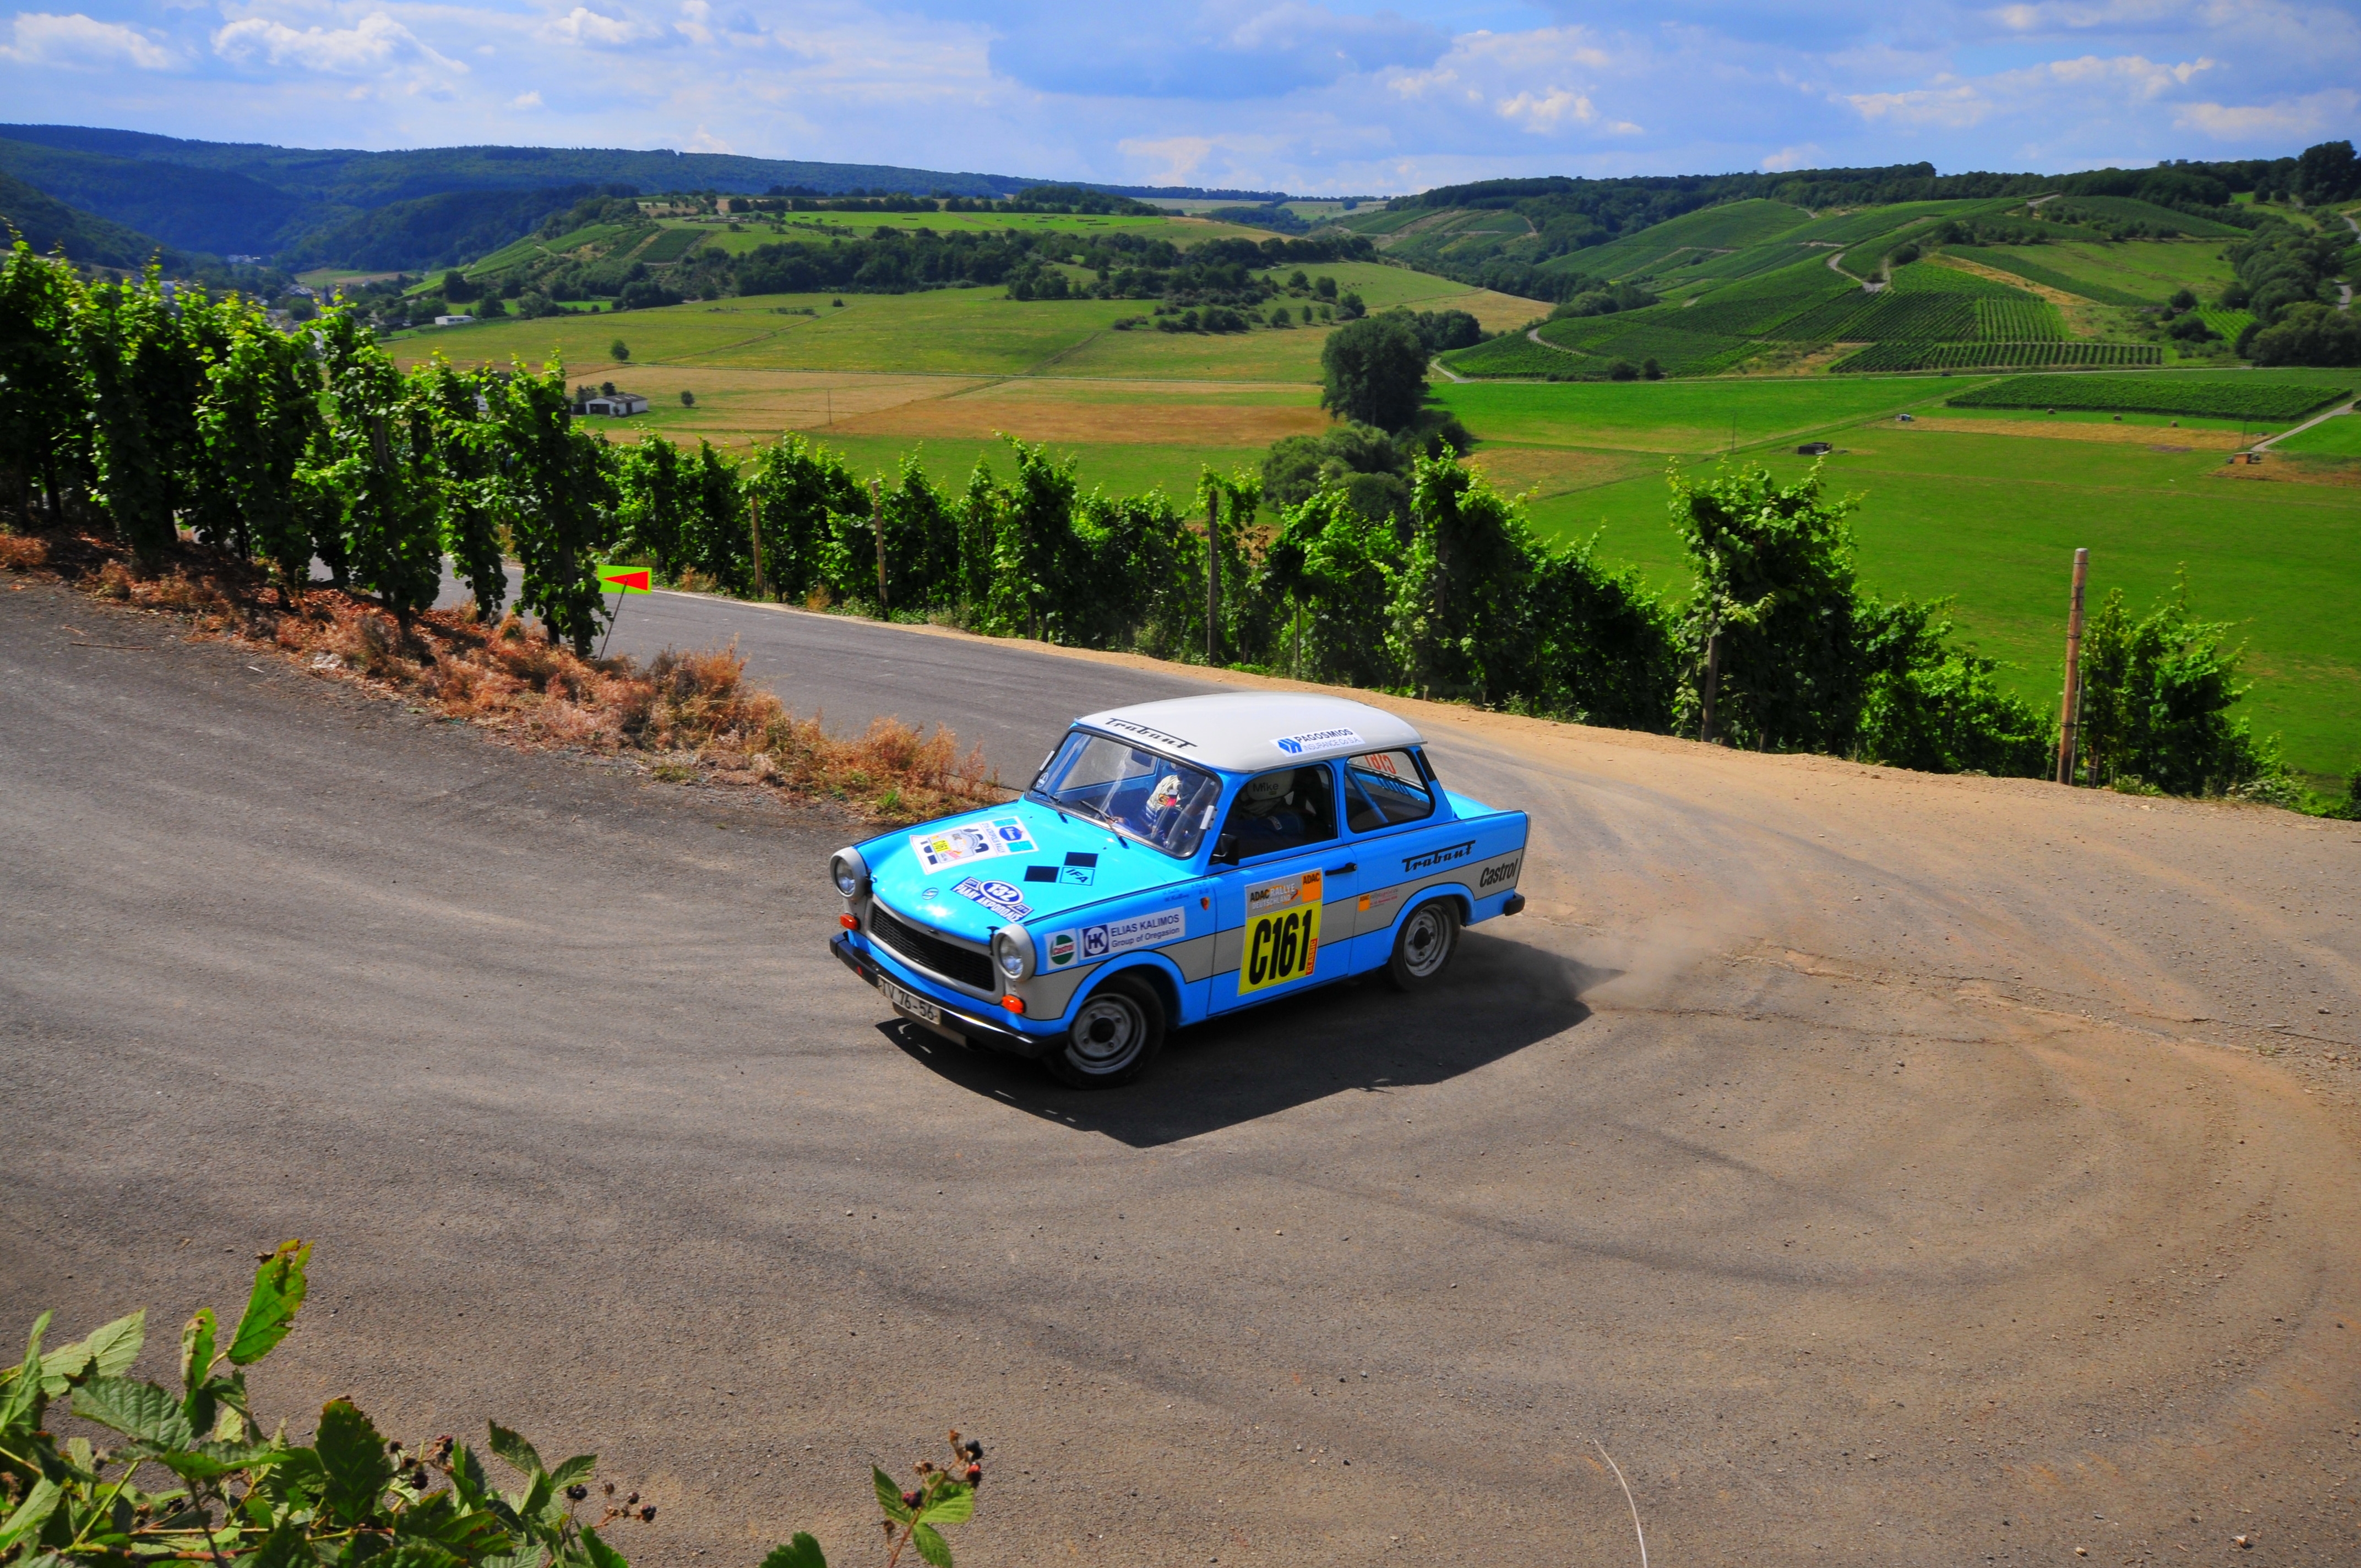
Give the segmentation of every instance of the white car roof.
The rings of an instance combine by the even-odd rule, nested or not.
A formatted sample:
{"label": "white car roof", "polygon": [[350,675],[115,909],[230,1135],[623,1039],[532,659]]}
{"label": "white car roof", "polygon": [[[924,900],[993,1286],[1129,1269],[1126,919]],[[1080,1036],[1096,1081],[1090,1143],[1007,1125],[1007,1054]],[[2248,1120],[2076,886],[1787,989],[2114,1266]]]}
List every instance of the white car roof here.
{"label": "white car roof", "polygon": [[1370,706],[1343,698],[1287,693],[1224,693],[1135,705],[1093,714],[1077,720],[1080,725],[1137,740],[1152,749],[1231,773],[1258,773],[1296,761],[1307,762],[1422,744],[1420,734],[1400,717]]}

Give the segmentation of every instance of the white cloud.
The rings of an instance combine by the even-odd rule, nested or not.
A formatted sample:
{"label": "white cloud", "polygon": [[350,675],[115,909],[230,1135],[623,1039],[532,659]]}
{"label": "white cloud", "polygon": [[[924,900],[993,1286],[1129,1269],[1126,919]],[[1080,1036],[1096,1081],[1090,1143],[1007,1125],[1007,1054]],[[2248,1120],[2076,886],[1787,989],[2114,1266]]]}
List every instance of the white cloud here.
{"label": "white cloud", "polygon": [[519,94],[510,101],[510,107],[519,110],[536,110],[544,107],[542,93],[536,90]]}
{"label": "white cloud", "polygon": [[1155,170],[1141,177],[1144,183],[1182,185],[1197,183],[1197,173],[1215,145],[1210,137],[1180,137],[1153,139],[1125,139],[1118,148],[1128,159],[1150,160]]}
{"label": "white cloud", "polygon": [[214,49],[223,59],[250,64],[259,57],[274,66],[291,62],[311,71],[334,74],[371,74],[405,62],[423,61],[455,73],[467,73],[467,66],[435,52],[399,22],[381,11],[369,14],[351,28],[327,29],[314,27],[300,31],[276,20],[251,16],[230,23],[214,34]]}
{"label": "white cloud", "polygon": [[2175,126],[2202,132],[2220,141],[2295,143],[2342,128],[2348,134],[2361,104],[2361,93],[2344,89],[2265,104],[2230,105],[2210,102],[2183,104],[2175,115]]}
{"label": "white cloud", "polygon": [[1761,159],[1758,167],[1767,172],[1781,172],[1814,167],[1825,157],[1817,144],[1806,143],[1784,148]]}
{"label": "white cloud", "polygon": [[659,38],[660,30],[628,16],[612,17],[578,5],[565,16],[551,20],[545,31],[550,38],[583,47],[603,49],[621,49]]}
{"label": "white cloud", "polygon": [[1529,133],[1546,134],[1568,121],[1587,126],[1598,116],[1590,97],[1554,86],[1537,93],[1529,90],[1495,104],[1496,112],[1502,117],[1518,124]]}
{"label": "white cloud", "polygon": [[691,152],[727,154],[734,153],[737,149],[728,142],[711,135],[701,124],[694,135],[684,143],[682,150]]}
{"label": "white cloud", "polygon": [[13,43],[0,47],[0,59],[27,65],[96,70],[127,66],[148,71],[167,71],[178,63],[174,54],[129,26],[100,21],[82,14],[18,13],[13,20]]}

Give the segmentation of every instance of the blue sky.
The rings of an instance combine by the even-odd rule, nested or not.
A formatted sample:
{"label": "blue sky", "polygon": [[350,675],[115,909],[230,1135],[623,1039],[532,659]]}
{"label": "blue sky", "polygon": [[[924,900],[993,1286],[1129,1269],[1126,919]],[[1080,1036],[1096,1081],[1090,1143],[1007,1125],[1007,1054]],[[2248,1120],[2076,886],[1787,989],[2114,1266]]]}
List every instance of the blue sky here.
{"label": "blue sky", "polygon": [[1501,174],[1696,172],[1931,160],[1941,169],[2060,170],[2178,157],[2273,156],[2361,132],[2361,0],[1806,0],[1353,4],[1348,0],[1148,0],[984,5],[978,0],[546,0],[474,5],[453,0],[49,0],[50,9],[0,12],[0,119],[113,126],[211,139],[379,148],[482,142],[664,148],[1083,179],[1376,195]]}

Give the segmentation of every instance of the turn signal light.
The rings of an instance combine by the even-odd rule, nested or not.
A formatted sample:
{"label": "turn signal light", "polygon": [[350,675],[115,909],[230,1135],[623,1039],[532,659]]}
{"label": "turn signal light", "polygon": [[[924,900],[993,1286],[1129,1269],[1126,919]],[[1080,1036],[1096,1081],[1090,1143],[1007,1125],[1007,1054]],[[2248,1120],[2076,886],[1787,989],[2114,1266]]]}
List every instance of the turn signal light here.
{"label": "turn signal light", "polygon": [[858,930],[858,921],[855,916],[848,913],[840,915],[840,926],[848,930]]}
{"label": "turn signal light", "polygon": [[1022,998],[1014,994],[1005,994],[1001,1000],[1001,1004],[1005,1010],[1021,1016],[1026,1011],[1026,1004]]}

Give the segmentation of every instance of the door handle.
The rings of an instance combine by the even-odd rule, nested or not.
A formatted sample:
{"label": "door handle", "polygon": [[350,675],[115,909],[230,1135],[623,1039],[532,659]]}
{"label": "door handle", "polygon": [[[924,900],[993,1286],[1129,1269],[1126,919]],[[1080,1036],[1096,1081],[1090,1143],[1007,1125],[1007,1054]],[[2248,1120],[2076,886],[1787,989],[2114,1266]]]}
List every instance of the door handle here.
{"label": "door handle", "polygon": [[1342,865],[1329,869],[1323,874],[1333,875],[1338,875],[1353,873],[1357,871],[1357,863],[1349,861]]}

